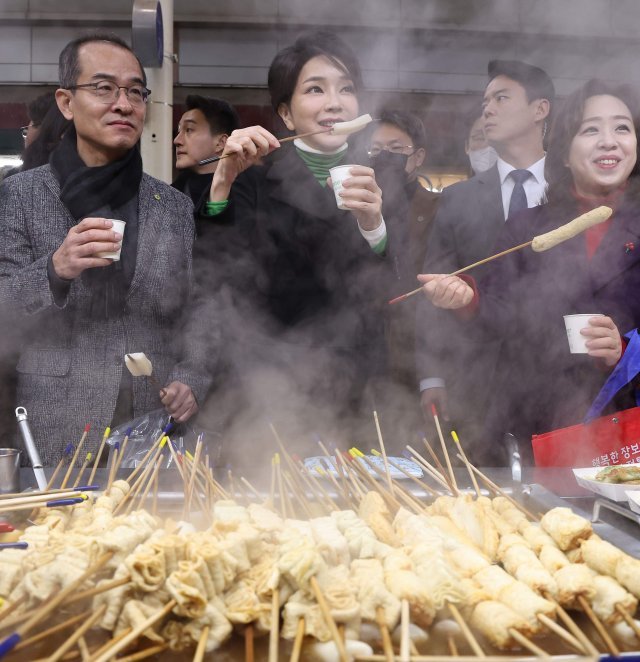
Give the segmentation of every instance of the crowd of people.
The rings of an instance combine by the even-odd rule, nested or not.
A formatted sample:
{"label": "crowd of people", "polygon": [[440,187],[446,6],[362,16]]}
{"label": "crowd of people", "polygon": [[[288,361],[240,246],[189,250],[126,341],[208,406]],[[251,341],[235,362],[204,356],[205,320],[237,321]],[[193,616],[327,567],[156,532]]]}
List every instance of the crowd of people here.
{"label": "crowd of people", "polygon": [[[86,450],[97,447],[103,430],[162,407],[178,425],[189,421],[221,433],[231,460],[260,462],[271,454],[267,427],[274,422],[299,454],[315,454],[318,439],[344,447],[373,438],[373,410],[379,414],[388,444],[394,450],[432,430],[434,412],[459,432],[475,462],[501,465],[507,461],[503,435],[514,434],[526,454],[532,436],[578,422],[626,348],[621,336],[639,326],[640,310],[632,293],[640,277],[636,199],[639,193],[636,158],[640,106],[630,88],[593,79],[558,104],[552,81],[542,69],[520,61],[490,61],[482,106],[471,119],[465,148],[474,175],[439,194],[426,189],[420,175],[429,147],[421,119],[393,105],[374,110],[375,122],[358,136],[332,133],[331,126],[360,116],[361,69],[353,50],[331,31],[306,33],[278,53],[269,68],[268,89],[282,132],[243,126],[236,110],[225,101],[190,94],[174,140],[177,177],[172,187],[145,174],[139,149],[149,93],[143,67],[128,45],[113,35],[93,35],[72,40],[60,54],[60,85],[40,118],[32,117],[22,171],[5,178],[0,189],[0,307],[13,326],[2,360],[17,356],[7,381],[17,376],[15,402],[27,408],[44,463],[52,466],[89,421],[93,424]],[[522,243],[604,203],[615,211],[609,220],[545,253],[517,251],[459,277],[448,274],[497,252]],[[569,354],[563,315],[593,312],[586,329],[588,355]],[[134,379],[124,366],[124,355],[143,351],[152,361],[155,380]],[[350,165],[337,205],[330,170],[341,165]],[[390,307],[388,300],[421,284],[424,293]],[[625,389],[611,407],[633,406],[630,389]],[[114,231],[113,218],[126,222],[124,233]],[[118,261],[100,255],[120,250]]]}

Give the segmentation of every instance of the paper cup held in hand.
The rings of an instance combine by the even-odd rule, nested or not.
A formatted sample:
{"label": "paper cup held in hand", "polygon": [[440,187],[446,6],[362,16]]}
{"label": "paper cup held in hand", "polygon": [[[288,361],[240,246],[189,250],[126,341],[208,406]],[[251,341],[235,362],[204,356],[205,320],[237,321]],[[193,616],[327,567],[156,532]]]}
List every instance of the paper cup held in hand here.
{"label": "paper cup held in hand", "polygon": [[572,353],[589,353],[585,343],[589,338],[580,333],[581,330],[589,326],[589,319],[593,317],[599,317],[604,315],[595,313],[597,314],[579,314],[565,315],[564,318],[568,339],[570,351]]}
{"label": "paper cup held in hand", "polygon": [[350,170],[355,164],[348,165],[343,165],[334,167],[329,170],[332,182],[337,205],[338,209],[347,210],[348,208],[344,204],[340,194],[343,189],[343,181],[351,177]]}
{"label": "paper cup held in hand", "polygon": [[[106,219],[111,221],[113,225],[111,229],[115,232],[119,233],[122,237],[121,242],[123,240],[126,222],[121,220],[115,219]],[[105,258],[109,258],[115,261],[120,261],[121,247],[116,251],[106,251],[100,252],[95,255],[98,257]]]}

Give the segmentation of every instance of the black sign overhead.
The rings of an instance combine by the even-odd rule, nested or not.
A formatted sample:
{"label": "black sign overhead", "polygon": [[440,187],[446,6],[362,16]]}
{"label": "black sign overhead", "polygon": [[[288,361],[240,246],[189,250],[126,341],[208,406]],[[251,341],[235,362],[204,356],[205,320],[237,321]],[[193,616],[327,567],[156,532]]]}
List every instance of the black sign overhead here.
{"label": "black sign overhead", "polygon": [[163,25],[161,3],[157,0],[135,0],[133,4],[132,17],[132,48],[141,61],[144,67],[162,67],[164,47],[163,40]]}

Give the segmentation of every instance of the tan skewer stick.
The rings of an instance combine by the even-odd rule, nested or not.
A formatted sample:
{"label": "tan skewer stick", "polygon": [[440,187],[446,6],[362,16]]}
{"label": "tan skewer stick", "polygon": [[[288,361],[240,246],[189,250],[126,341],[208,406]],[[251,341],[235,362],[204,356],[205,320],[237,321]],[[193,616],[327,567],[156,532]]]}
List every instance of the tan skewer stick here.
{"label": "tan skewer stick", "polygon": [[108,605],[104,604],[85,621],[58,649],[54,651],[48,659],[48,662],[58,662],[76,643],[102,616]]}
{"label": "tan skewer stick", "polygon": [[158,654],[162,652],[168,648],[168,644],[164,643],[153,646],[124,657],[117,658],[117,662],[138,662],[147,658]]}
{"label": "tan skewer stick", "polygon": [[384,607],[380,606],[376,606],[376,622],[380,630],[384,655],[387,662],[394,662],[395,657],[391,637],[385,619]]}
{"label": "tan skewer stick", "polygon": [[193,659],[193,662],[202,662],[205,653],[205,649],[210,630],[210,626],[205,626],[202,631],[198,643]]}
{"label": "tan skewer stick", "polygon": [[477,658],[485,658],[486,656],[464,619],[455,605],[451,603],[447,603],[448,610],[460,628],[464,636]]}
{"label": "tan skewer stick", "polygon": [[611,654],[615,657],[619,657],[620,653],[619,649],[598,617],[594,612],[585,597],[580,594],[577,598],[580,605],[596,629]]}
{"label": "tan skewer stick", "polygon": [[305,633],[305,620],[303,616],[301,616],[298,621],[297,629],[291,656],[289,662],[299,662],[303,642]]}
{"label": "tan skewer stick", "polygon": [[403,599],[401,602],[401,631],[400,654],[400,662],[410,662],[411,653],[410,648],[410,638],[409,634],[410,618],[409,600]]}
{"label": "tan skewer stick", "polygon": [[80,451],[86,439],[90,429],[90,425],[88,423],[84,429],[83,433],[73,455],[66,473],[62,482],[59,489],[64,489],[66,486],[71,474]]}
{"label": "tan skewer stick", "polygon": [[146,619],[135,628],[125,637],[104,652],[99,657],[93,656],[90,662],[107,662],[113,658],[116,654],[123,650],[139,637],[145,630],[166,616],[177,604],[176,600],[171,600],[160,610]]}
{"label": "tan skewer stick", "polygon": [[279,619],[280,599],[279,590],[275,589],[272,593],[271,614],[271,621],[269,635],[269,643],[268,662],[278,662],[279,656]]}
{"label": "tan skewer stick", "polygon": [[346,650],[345,644],[339,632],[335,621],[332,616],[328,605],[315,576],[310,578],[310,585],[322,613],[332,635],[333,640],[339,653],[340,662],[349,662],[349,657]]}
{"label": "tan skewer stick", "polygon": [[[613,212],[611,208],[602,206],[592,210],[549,232],[535,237],[531,240],[518,245],[474,263],[451,273],[447,276],[455,276],[487,263],[508,254],[530,246],[537,252],[545,251],[564,241],[576,236],[588,228],[607,220]],[[423,285],[414,290],[390,300],[388,304],[393,304],[407,299],[423,290]]]}

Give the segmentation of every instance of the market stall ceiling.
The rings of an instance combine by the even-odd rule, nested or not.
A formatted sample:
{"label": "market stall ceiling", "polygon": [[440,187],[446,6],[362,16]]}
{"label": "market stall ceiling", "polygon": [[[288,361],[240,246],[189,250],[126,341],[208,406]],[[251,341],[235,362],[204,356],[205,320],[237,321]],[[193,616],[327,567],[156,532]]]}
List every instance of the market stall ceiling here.
{"label": "market stall ceiling", "polygon": [[[573,36],[635,38],[640,17],[640,4],[635,0],[565,0],[551,2],[547,0],[349,0],[325,0],[321,3],[309,0],[175,0],[176,21],[190,21],[220,23],[226,21],[296,23],[308,24],[316,22],[339,25],[377,25],[381,27],[464,29],[499,32],[503,31],[532,34],[549,34]],[[75,22],[93,20],[130,21],[132,0],[1,0],[0,5],[0,18],[31,21],[66,20]]]}

